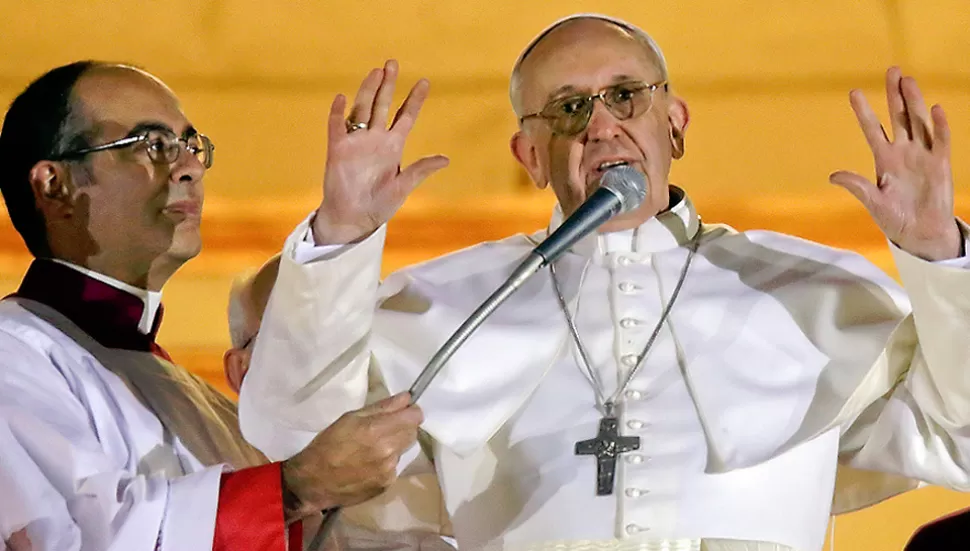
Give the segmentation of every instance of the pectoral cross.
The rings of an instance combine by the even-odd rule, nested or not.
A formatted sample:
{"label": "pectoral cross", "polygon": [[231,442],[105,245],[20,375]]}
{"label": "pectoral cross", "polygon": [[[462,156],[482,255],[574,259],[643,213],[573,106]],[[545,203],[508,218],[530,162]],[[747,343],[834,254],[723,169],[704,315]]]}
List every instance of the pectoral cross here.
{"label": "pectoral cross", "polygon": [[575,448],[575,455],[595,455],[597,460],[597,495],[609,495],[613,494],[617,458],[618,454],[640,449],[640,438],[635,436],[629,437],[618,436],[618,421],[616,417],[608,416],[600,420],[599,431],[595,438],[577,442]]}

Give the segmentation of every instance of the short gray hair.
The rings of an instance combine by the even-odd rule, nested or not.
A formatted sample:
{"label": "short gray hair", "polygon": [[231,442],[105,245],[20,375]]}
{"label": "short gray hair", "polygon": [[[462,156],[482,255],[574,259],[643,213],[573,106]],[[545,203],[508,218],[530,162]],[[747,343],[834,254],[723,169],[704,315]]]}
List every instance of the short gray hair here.
{"label": "short gray hair", "polygon": [[574,21],[586,19],[602,21],[615,26],[627,32],[656,57],[662,80],[668,80],[667,64],[663,53],[656,41],[648,34],[637,26],[617,18],[595,13],[584,13],[572,15],[559,19],[538,34],[526,47],[518,57],[513,67],[510,80],[509,95],[516,116],[523,116],[520,112],[519,95],[521,83],[521,67],[530,53],[535,49],[542,40],[552,32],[563,25]]}

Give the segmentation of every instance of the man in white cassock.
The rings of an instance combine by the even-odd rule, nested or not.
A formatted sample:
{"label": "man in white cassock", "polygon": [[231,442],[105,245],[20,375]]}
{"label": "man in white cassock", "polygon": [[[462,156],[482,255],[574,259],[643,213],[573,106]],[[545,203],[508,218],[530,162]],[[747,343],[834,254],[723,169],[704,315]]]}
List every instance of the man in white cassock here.
{"label": "man in white cassock", "polygon": [[213,144],[190,124],[171,91],[155,77],[129,66],[79,61],[47,72],[17,97],[6,114],[0,136],[0,185],[11,220],[35,258],[16,293],[0,302],[0,542],[13,551],[300,550],[302,519],[320,510],[359,503],[378,494],[395,480],[399,454],[414,444],[422,413],[403,394],[351,413],[315,437],[303,451],[282,463],[270,463],[241,438],[235,404],[174,363],[154,341],[161,319],[161,287],[184,262],[199,253],[203,178],[213,159]]}
{"label": "man in white cassock", "polygon": [[[970,490],[970,261],[964,258],[967,228],[954,217],[949,130],[941,107],[927,109],[916,83],[893,67],[886,76],[892,135],[886,135],[861,92],[851,92],[851,103],[874,156],[878,186],[853,173],[837,172],[830,179],[860,199],[887,237],[906,291],[858,255],[767,231],[737,232],[725,226],[702,224],[685,191],[668,184],[670,162],[683,156],[688,106],[672,93],[663,56],[648,35],[627,23],[586,15],[558,22],[528,45],[512,71],[511,100],[520,124],[510,149],[539,187],[551,186],[559,201],[547,230],[480,245],[378,279],[385,224],[412,188],[411,168],[398,169],[407,114],[385,129],[395,64],[366,77],[344,127],[344,99],[339,96],[331,111],[328,160],[321,207],[289,237],[239,405],[243,435],[273,458],[288,457],[346,410],[365,404],[372,375],[390,392],[406,390],[441,344],[541,240],[595,191],[606,168],[629,164],[647,177],[648,195],[639,209],[612,219],[518,289],[458,351],[420,400],[425,414],[423,455],[432,460],[460,549],[596,549],[821,550],[829,514],[861,507],[923,483]],[[432,158],[419,161],[424,169],[444,163]]]}

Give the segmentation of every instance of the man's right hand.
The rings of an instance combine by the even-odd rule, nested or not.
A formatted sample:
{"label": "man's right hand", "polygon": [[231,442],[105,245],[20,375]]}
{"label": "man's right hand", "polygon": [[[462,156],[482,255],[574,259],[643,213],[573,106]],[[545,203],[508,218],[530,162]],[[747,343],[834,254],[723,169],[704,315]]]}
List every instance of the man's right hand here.
{"label": "man's right hand", "polygon": [[396,480],[399,457],[416,442],[418,426],[423,420],[423,414],[418,406],[410,404],[410,395],[405,392],[345,414],[314,438],[305,449],[283,463],[284,501],[288,521],[296,520],[312,513],[338,506],[350,506],[367,500],[381,493]]}
{"label": "man's right hand", "polygon": [[[414,188],[431,174],[447,166],[449,160],[441,154],[422,158],[402,170],[401,163],[405,141],[415,122],[429,89],[429,81],[422,79],[416,83],[388,127],[388,115],[398,71],[398,64],[390,59],[382,69],[373,69],[361,84],[349,115],[345,120],[346,97],[338,94],[331,107],[328,122],[328,146],[324,185],[324,197],[314,219],[312,230],[316,245],[329,245],[350,243],[367,236],[391,218]],[[348,123],[360,123],[367,126],[363,130],[348,129]]]}

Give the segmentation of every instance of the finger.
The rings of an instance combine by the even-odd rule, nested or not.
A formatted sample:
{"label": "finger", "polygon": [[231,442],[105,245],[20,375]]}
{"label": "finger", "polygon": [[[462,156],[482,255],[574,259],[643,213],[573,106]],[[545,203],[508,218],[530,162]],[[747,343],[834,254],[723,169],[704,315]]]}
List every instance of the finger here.
{"label": "finger", "polygon": [[948,153],[950,145],[950,130],[944,110],[940,105],[934,105],[931,110],[931,115],[933,123],[934,142],[933,149],[936,150],[940,149]]}
{"label": "finger", "polygon": [[900,84],[903,98],[906,104],[906,108],[910,125],[910,129],[913,139],[918,140],[927,148],[932,148],[932,143],[933,139],[930,129],[930,114],[918,85],[915,79],[911,77],[904,77]]}
{"label": "finger", "polygon": [[383,69],[373,69],[362,81],[355,98],[354,104],[348,117],[348,120],[357,123],[361,122],[370,124],[371,115],[375,97],[383,79]]}
{"label": "finger", "polygon": [[864,95],[860,90],[852,90],[850,93],[850,104],[854,112],[868,144],[870,148],[874,151],[889,143],[886,133]]}
{"label": "finger", "polygon": [[866,178],[858,174],[846,171],[839,171],[829,175],[830,182],[845,189],[859,200],[871,212],[872,208],[878,201],[879,188]]}
{"label": "finger", "polygon": [[902,73],[899,67],[892,67],[887,70],[886,77],[886,86],[887,102],[893,136],[893,142],[904,140],[912,139],[909,116],[902,93],[901,86]]}
{"label": "finger", "polygon": [[371,128],[386,128],[390,106],[393,99],[393,95],[398,72],[398,63],[394,60],[388,60],[385,64],[383,72],[383,78],[379,89],[378,89],[371,116],[370,122]]}
{"label": "finger", "polygon": [[389,422],[398,426],[416,429],[424,420],[423,410],[417,405],[411,405],[406,408],[385,414]]}
{"label": "finger", "polygon": [[450,162],[446,156],[439,155],[423,158],[413,163],[406,168],[398,175],[397,179],[402,190],[408,193],[426,179],[434,173],[448,166]]}
{"label": "finger", "polygon": [[430,84],[426,79],[420,79],[412,88],[404,102],[396,114],[392,126],[392,130],[406,136],[412,129],[423,104],[429,92]]}
{"label": "finger", "polygon": [[328,143],[332,143],[337,139],[346,135],[347,131],[344,116],[347,100],[343,94],[338,94],[333,101],[331,107],[328,117]]}
{"label": "finger", "polygon": [[410,400],[410,394],[407,392],[402,392],[366,406],[355,412],[360,416],[367,417],[380,414],[391,413],[402,409],[408,407]]}

